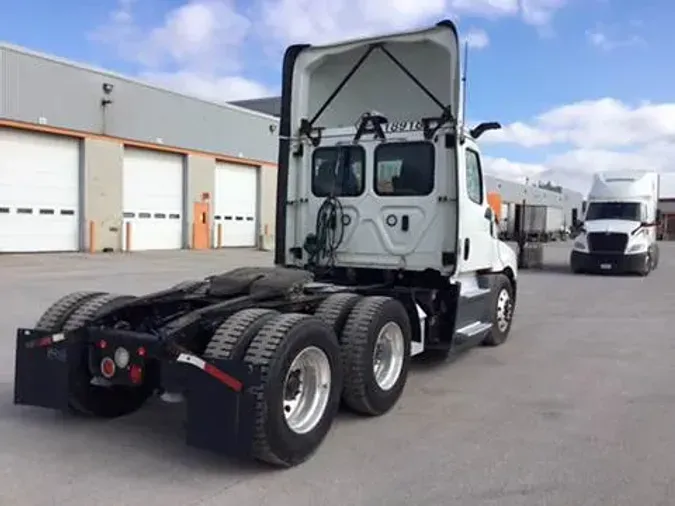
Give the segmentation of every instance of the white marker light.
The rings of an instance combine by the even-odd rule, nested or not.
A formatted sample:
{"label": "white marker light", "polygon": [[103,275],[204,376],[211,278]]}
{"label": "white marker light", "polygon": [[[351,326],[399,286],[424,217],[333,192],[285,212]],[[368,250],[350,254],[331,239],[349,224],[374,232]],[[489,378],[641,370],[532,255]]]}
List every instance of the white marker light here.
{"label": "white marker light", "polygon": [[115,350],[114,359],[117,366],[122,369],[126,367],[129,364],[130,356],[129,352],[123,347],[120,347]]}

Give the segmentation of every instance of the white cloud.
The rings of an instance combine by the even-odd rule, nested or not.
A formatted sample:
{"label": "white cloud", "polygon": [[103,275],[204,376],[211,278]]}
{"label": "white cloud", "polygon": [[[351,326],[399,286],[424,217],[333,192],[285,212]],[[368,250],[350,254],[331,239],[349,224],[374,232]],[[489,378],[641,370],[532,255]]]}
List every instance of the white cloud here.
{"label": "white cloud", "polygon": [[544,178],[550,178],[560,183],[571,180],[577,186],[587,184],[592,173],[603,170],[626,169],[657,170],[663,172],[675,171],[675,103],[646,103],[630,105],[609,97],[593,101],[584,101],[558,107],[541,114],[529,122],[518,122],[505,125],[502,130],[487,132],[483,138],[486,152],[490,151],[489,145],[506,144],[516,145],[527,148],[560,146],[567,149],[561,153],[545,156],[540,165],[520,164],[512,162],[489,165],[497,171],[520,176],[537,172]]}
{"label": "white cloud", "polygon": [[541,26],[549,23],[555,12],[564,6],[567,2],[567,0],[521,0],[519,3],[523,19],[529,24]]}
{"label": "white cloud", "polygon": [[470,29],[467,33],[462,39],[467,43],[469,47],[477,49],[482,49],[488,46],[490,42],[489,36],[484,30],[478,29]]}
{"label": "white cloud", "polygon": [[657,104],[646,102],[636,105],[626,104],[612,98],[583,101],[558,107],[537,116],[529,123],[518,122],[506,125],[502,130],[485,133],[485,140],[489,142],[517,144],[526,147],[542,146],[554,144],[569,144],[580,147],[595,148],[606,148],[630,146],[651,143],[675,141],[675,103],[663,103]]}
{"label": "white cloud", "polygon": [[488,156],[484,156],[483,160],[486,172],[498,176],[502,178],[521,182],[525,182],[527,178],[534,180],[540,178],[547,170],[546,166],[537,164],[513,162],[503,157],[495,158]]}
{"label": "white cloud", "polygon": [[[471,16],[489,18],[520,17],[525,23],[540,25],[548,23],[553,15],[568,0],[252,0],[243,4],[233,0],[188,0],[167,12],[159,22],[150,25],[140,22],[136,14],[139,7],[151,8],[154,1],[143,5],[137,0],[117,0],[117,8],[110,13],[106,23],[90,33],[90,39],[112,46],[119,56],[139,66],[139,75],[161,84],[170,85],[181,90],[223,100],[237,99],[249,93],[251,97],[270,92],[269,88],[246,77],[252,61],[271,55],[277,60],[283,48],[290,43],[303,42],[319,43],[395,30],[401,30],[435,22],[446,17]],[[471,29],[463,38],[476,48],[484,48],[490,43],[485,31]],[[156,9],[163,5],[157,1]]]}
{"label": "white cloud", "polygon": [[90,36],[95,40],[112,46],[121,57],[140,66],[139,77],[160,85],[214,100],[234,100],[244,98],[254,98],[274,93],[268,87],[243,76],[242,51],[251,33],[253,22],[238,11],[234,0],[190,0],[168,12],[159,24],[146,28],[135,18],[134,7],[138,0],[119,0],[118,8],[110,14],[108,23],[94,31]]}
{"label": "white cloud", "polygon": [[[626,29],[621,30],[616,27],[605,27],[601,25],[596,25],[596,27],[586,31],[586,37],[589,44],[603,51],[609,51],[623,47],[638,46],[645,44],[644,38],[636,34],[625,34]],[[642,26],[638,20],[634,20],[629,23],[631,30]],[[613,35],[617,32],[623,35]]]}
{"label": "white cloud", "polygon": [[278,91],[258,82],[238,75],[228,76],[222,76],[206,73],[200,73],[184,71],[178,72],[144,72],[139,75],[141,79],[166,88],[188,92],[192,95],[208,100],[219,101],[233,101],[254,98],[259,98],[273,95]]}
{"label": "white cloud", "polygon": [[444,17],[460,17],[464,15],[489,18],[520,17],[528,24],[543,25],[549,22],[553,14],[565,4],[568,0],[260,0],[259,11],[263,31],[278,41],[287,42],[309,41],[319,43],[374,34],[387,30],[408,28],[436,21]]}

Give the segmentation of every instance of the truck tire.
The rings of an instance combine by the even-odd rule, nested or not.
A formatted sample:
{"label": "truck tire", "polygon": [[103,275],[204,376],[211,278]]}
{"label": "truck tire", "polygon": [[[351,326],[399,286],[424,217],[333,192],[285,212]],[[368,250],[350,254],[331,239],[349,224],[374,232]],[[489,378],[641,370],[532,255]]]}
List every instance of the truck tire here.
{"label": "truck tire", "polygon": [[[88,352],[82,353],[81,362],[71,370],[71,376],[69,384],[69,407],[71,412],[77,415],[100,418],[113,418],[129,414],[138,410],[152,394],[152,386],[146,383],[136,387],[117,386],[105,387],[91,384],[92,377],[89,369]],[[66,332],[75,330],[86,325],[113,305],[134,299],[136,297],[103,293],[87,300],[76,309],[69,317],[63,326],[62,331]]]}
{"label": "truck tire", "polygon": [[320,445],[331,427],[339,408],[343,377],[339,346],[333,330],[318,318],[302,314],[289,313],[278,315],[267,323],[253,339],[244,357],[244,363],[261,369],[262,384],[248,390],[255,397],[254,436],[252,455],[257,460],[279,467],[289,467],[299,464],[311,456]]}
{"label": "truck tire", "polygon": [[504,275],[500,274],[495,277],[493,287],[490,308],[493,326],[481,344],[488,346],[494,347],[503,344],[507,339],[512,325],[513,307],[515,303],[514,297],[513,286],[510,280]]}
{"label": "truck tire", "polygon": [[364,298],[355,305],[347,320],[342,335],[341,348],[345,380],[342,398],[347,407],[358,413],[370,416],[379,416],[389,411],[398,401],[406,384],[410,360],[410,353],[412,334],[410,319],[404,306],[397,299],[381,296],[372,296]]}
{"label": "truck tire", "polygon": [[79,291],[65,295],[48,307],[38,320],[34,327],[35,329],[50,332],[57,332],[61,330],[71,313],[88,300],[104,294],[103,292]]}
{"label": "truck tire", "polygon": [[221,359],[242,360],[253,339],[266,323],[279,314],[277,310],[254,308],[242,310],[227,318],[217,329],[204,351],[204,359]]}
{"label": "truck tire", "polygon": [[362,295],[351,293],[337,293],[330,296],[321,303],[313,314],[329,325],[334,330],[339,341],[341,341],[342,332],[350,313],[357,303],[362,299]]}

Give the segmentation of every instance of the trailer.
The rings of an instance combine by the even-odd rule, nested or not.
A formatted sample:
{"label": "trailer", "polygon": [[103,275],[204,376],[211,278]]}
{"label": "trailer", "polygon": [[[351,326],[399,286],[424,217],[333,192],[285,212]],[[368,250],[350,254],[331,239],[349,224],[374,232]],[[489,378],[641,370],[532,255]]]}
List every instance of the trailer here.
{"label": "trailer", "polygon": [[565,225],[564,212],[562,208],[548,206],[546,212],[546,217],[545,232],[547,241],[554,240],[565,240]]}
{"label": "trailer", "polygon": [[275,265],[271,267],[243,267],[204,279],[188,280],[161,291],[140,296],[83,290],[63,296],[47,309],[32,328],[17,329],[14,402],[96,418],[115,418],[138,411],[152,395],[186,403],[185,438],[189,445],[286,468],[307,460],[321,445],[341,404],[364,416],[382,416],[396,406],[406,386],[411,357],[422,354],[446,356],[477,345],[498,346],[505,342],[510,332],[517,294],[517,263],[514,251],[495,237],[496,218],[485,193],[478,140],[482,133],[501,126],[488,122],[466,130],[461,119],[459,37],[452,21],[442,21],[431,28],[321,46],[293,45],[284,56],[279,147]]}
{"label": "trailer", "polygon": [[[516,204],[514,211],[515,218],[511,232],[515,238],[521,229],[525,234],[528,241],[546,242],[564,238],[564,213],[562,208],[541,205],[521,204]],[[522,229],[520,223],[521,219],[523,220]]]}

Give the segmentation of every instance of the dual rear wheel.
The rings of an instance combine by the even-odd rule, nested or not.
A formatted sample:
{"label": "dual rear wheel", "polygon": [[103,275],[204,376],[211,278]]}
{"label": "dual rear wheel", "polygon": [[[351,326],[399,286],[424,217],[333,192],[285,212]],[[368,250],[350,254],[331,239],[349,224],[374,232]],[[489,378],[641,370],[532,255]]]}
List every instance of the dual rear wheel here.
{"label": "dual rear wheel", "polygon": [[253,457],[276,466],[289,467],[306,460],[320,445],[330,428],[342,402],[353,411],[372,416],[384,414],[394,406],[400,397],[406,382],[410,356],[411,326],[406,310],[397,300],[387,297],[363,297],[353,294],[335,294],[322,303],[314,314],[284,313],[263,309],[246,309],[231,316],[218,328],[204,354],[205,359],[238,359],[261,369],[262,385],[249,389],[255,400]]}
{"label": "dual rear wheel", "polygon": [[[87,350],[83,349],[77,359],[72,365],[69,376],[68,410],[75,415],[103,418],[114,418],[136,412],[153,393],[149,384],[145,383],[137,387],[117,386],[102,386],[93,383],[88,361],[89,357]],[[125,303],[136,298],[132,296],[97,292],[80,291],[68,294],[57,300],[42,314],[35,326],[36,329],[51,332],[70,332],[85,326],[116,305]]]}

